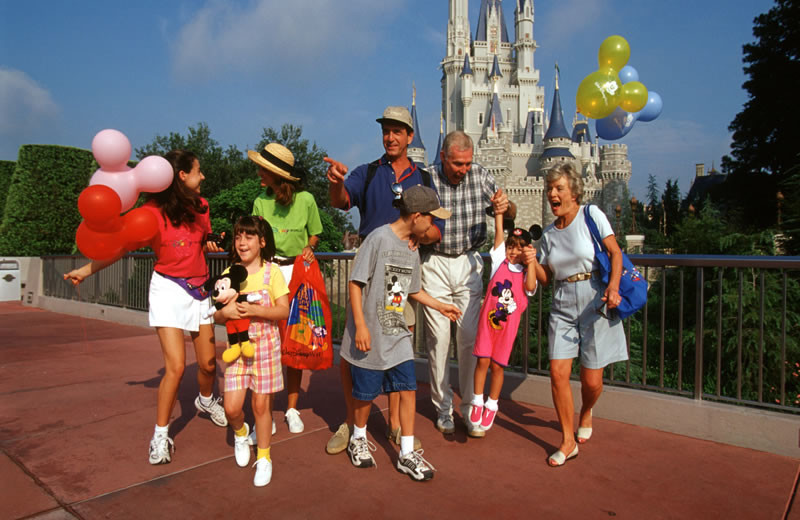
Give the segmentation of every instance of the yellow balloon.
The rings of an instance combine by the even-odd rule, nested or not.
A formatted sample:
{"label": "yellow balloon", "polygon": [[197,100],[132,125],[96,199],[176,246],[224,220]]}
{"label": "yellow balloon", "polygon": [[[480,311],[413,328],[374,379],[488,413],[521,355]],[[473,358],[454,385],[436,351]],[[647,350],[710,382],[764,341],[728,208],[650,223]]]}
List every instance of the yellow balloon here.
{"label": "yellow balloon", "polygon": [[619,70],[626,65],[630,56],[630,47],[627,41],[622,36],[614,35],[605,39],[602,43],[599,49],[598,56],[599,68],[610,67]]}
{"label": "yellow balloon", "polygon": [[648,91],[643,83],[635,81],[622,85],[619,106],[628,113],[637,112],[643,109],[646,105],[648,101]]}
{"label": "yellow balloon", "polygon": [[576,106],[581,113],[590,118],[601,119],[611,114],[619,104],[622,85],[616,70],[608,68],[604,68],[587,75],[579,85],[576,96]]}

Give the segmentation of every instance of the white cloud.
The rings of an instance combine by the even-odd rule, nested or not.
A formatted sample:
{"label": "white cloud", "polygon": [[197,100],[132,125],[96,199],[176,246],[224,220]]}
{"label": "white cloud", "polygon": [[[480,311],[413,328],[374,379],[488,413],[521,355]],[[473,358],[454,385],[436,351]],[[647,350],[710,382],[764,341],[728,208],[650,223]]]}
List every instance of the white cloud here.
{"label": "white cloud", "polygon": [[385,37],[376,27],[376,23],[384,18],[403,3],[398,1],[388,7],[385,3],[368,0],[350,0],[346,2],[335,0],[257,0],[241,6],[220,0],[208,0],[179,30],[172,49],[174,73],[181,79],[209,79],[224,73],[248,73],[267,78],[271,81],[285,81],[295,75],[306,77],[317,75],[319,68],[340,60],[367,53],[374,49],[378,40]]}
{"label": "white cloud", "polygon": [[52,98],[51,94],[25,73],[18,70],[0,67],[0,135],[17,137],[26,135],[53,120],[59,114],[59,108]]}

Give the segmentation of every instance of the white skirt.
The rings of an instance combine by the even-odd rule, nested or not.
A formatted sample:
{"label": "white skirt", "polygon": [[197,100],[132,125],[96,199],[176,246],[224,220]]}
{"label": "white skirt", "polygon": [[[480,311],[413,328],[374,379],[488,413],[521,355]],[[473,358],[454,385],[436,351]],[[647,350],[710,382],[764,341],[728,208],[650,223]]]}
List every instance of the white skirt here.
{"label": "white skirt", "polygon": [[176,328],[191,332],[198,332],[200,324],[213,324],[213,317],[202,318],[211,305],[210,297],[200,301],[189,295],[181,286],[157,273],[153,272],[149,289],[149,324],[153,327],[167,327]]}

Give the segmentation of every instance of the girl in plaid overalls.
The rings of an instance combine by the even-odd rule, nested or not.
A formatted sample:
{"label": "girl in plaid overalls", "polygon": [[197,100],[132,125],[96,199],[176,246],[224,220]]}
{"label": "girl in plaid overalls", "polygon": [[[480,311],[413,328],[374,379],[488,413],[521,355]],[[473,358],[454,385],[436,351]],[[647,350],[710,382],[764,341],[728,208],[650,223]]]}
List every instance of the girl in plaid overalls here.
{"label": "girl in plaid overalls", "polygon": [[257,445],[256,471],[253,485],[260,487],[268,484],[272,474],[270,447],[272,432],[272,420],[273,394],[283,389],[280,355],[280,336],[277,322],[286,319],[289,313],[288,288],[278,265],[271,261],[275,251],[274,239],[269,223],[260,217],[245,216],[239,219],[234,228],[234,238],[231,260],[244,266],[248,272],[248,278],[239,289],[241,293],[259,292],[262,297],[260,301],[253,303],[233,301],[215,314],[215,319],[222,322],[229,319],[250,318],[249,337],[255,348],[255,355],[251,358],[241,357],[225,369],[225,410],[229,423],[234,431],[234,452],[237,465],[246,467],[250,460],[249,427],[244,420],[243,404],[248,388],[252,391],[252,407],[255,418]]}

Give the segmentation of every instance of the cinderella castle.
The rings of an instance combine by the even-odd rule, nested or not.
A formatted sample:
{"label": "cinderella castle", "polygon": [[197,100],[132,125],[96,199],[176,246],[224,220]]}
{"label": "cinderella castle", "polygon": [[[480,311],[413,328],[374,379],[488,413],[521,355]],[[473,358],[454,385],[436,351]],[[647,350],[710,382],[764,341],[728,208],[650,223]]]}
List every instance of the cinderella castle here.
{"label": "cinderella castle", "polygon": [[[476,145],[474,161],[490,170],[518,207],[517,225],[527,227],[535,223],[545,225],[554,220],[546,200],[544,177],[549,169],[560,163],[571,162],[582,172],[584,183],[584,201],[599,205],[610,218],[616,206],[623,203],[627,184],[631,177],[631,164],[627,156],[627,146],[620,144],[599,146],[592,138],[588,121],[576,115],[572,124],[572,133],[567,130],[562,112],[557,75],[550,116],[545,111],[545,89],[540,83],[540,73],[534,66],[534,53],[538,46],[533,37],[534,11],[533,0],[515,0],[514,41],[510,40],[500,0],[482,0],[474,38],[468,17],[468,0],[449,0],[449,13],[446,54],[442,61],[442,120],[438,148],[431,160],[438,162],[444,133],[461,129],[471,136]],[[417,125],[416,102],[411,102],[415,137],[409,148],[409,157],[420,162],[426,163],[426,151]]]}

